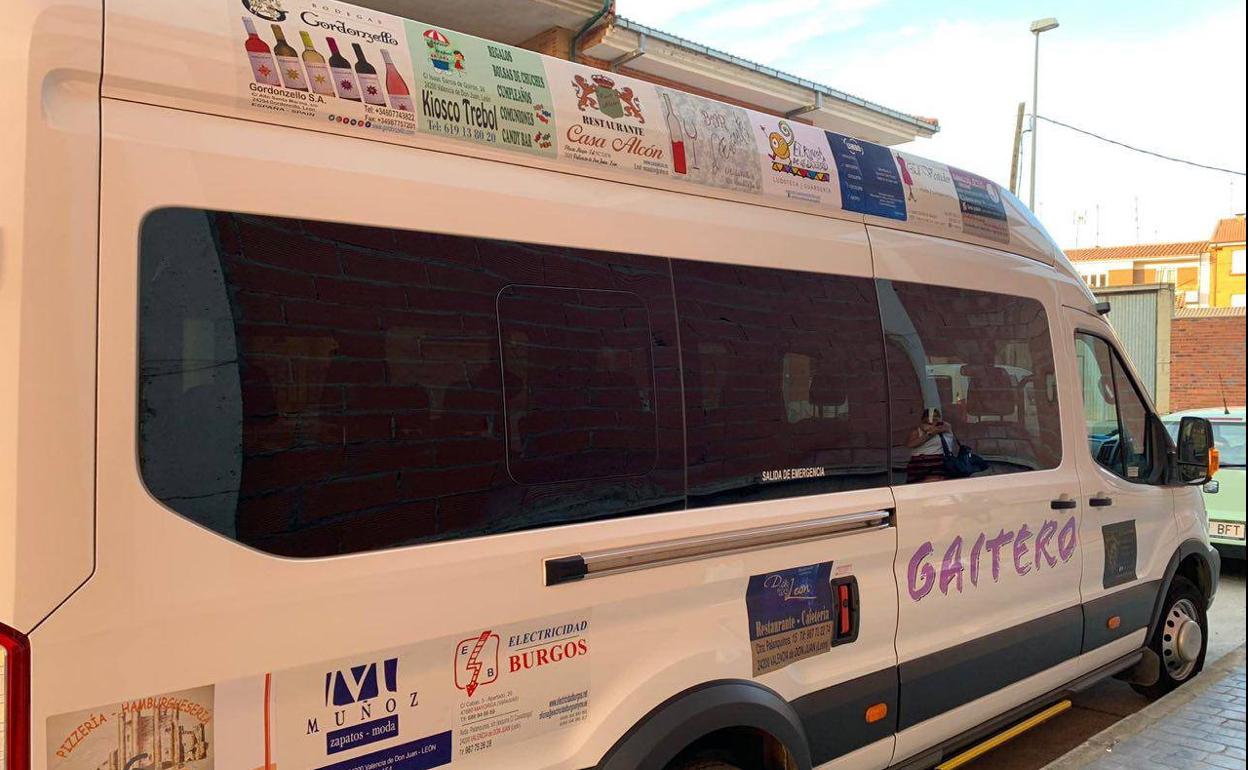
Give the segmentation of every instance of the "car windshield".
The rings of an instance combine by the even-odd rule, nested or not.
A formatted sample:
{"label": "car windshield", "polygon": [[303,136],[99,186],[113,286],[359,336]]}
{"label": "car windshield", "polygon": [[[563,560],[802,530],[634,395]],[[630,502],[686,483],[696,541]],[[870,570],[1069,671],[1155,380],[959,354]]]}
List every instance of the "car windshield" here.
{"label": "car windshield", "polygon": [[[1246,424],[1242,422],[1238,423],[1215,421],[1211,421],[1214,432],[1215,444],[1220,454],[1220,466],[1225,467],[1245,467]],[[1177,441],[1179,422],[1167,422],[1166,427],[1172,438]]]}

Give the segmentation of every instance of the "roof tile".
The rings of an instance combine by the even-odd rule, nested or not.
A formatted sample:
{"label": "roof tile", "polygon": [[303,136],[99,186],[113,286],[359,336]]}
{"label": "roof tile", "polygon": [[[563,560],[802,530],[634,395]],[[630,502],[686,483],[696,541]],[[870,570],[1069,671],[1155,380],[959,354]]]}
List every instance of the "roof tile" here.
{"label": "roof tile", "polygon": [[1245,220],[1244,215],[1219,220],[1211,241],[1218,244],[1233,243],[1245,243]]}
{"label": "roof tile", "polygon": [[1191,242],[1177,242],[1091,248],[1065,250],[1066,257],[1073,262],[1093,260],[1124,260],[1175,257],[1197,257],[1207,251],[1210,244],[1206,241],[1195,241]]}

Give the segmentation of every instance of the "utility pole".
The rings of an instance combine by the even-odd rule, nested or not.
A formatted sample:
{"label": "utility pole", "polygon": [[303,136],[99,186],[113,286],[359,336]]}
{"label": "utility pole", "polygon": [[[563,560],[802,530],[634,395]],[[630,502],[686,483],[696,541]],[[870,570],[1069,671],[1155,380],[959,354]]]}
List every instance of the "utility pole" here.
{"label": "utility pole", "polygon": [[1016,125],[1012,150],[1012,157],[1010,175],[1010,183],[1009,188],[1012,194],[1017,195],[1019,191],[1018,186],[1018,177],[1022,139],[1022,132],[1025,110],[1025,102],[1020,102],[1018,106],[1016,120]]}

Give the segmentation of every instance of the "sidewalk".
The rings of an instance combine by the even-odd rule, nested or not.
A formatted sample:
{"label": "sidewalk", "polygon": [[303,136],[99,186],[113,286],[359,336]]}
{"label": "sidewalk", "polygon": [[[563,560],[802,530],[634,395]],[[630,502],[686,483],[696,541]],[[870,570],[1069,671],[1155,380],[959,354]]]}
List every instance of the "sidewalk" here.
{"label": "sidewalk", "polygon": [[1043,770],[1143,770],[1148,767],[1169,770],[1240,770],[1245,767],[1245,647],[1241,645],[1205,670],[1191,683],[1110,727],[1047,766]]}

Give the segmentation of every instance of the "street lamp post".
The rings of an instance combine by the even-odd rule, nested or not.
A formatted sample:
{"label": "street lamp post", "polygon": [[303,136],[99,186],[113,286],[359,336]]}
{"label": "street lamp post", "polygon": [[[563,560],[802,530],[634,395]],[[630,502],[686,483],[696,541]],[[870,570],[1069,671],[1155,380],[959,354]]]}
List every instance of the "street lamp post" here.
{"label": "street lamp post", "polygon": [[1030,30],[1035,37],[1035,49],[1033,69],[1033,92],[1031,130],[1031,149],[1029,183],[1029,207],[1035,212],[1036,164],[1036,157],[1038,113],[1038,76],[1039,54],[1039,39],[1041,33],[1057,28],[1059,24],[1056,18],[1050,17],[1033,21],[1030,26]]}

